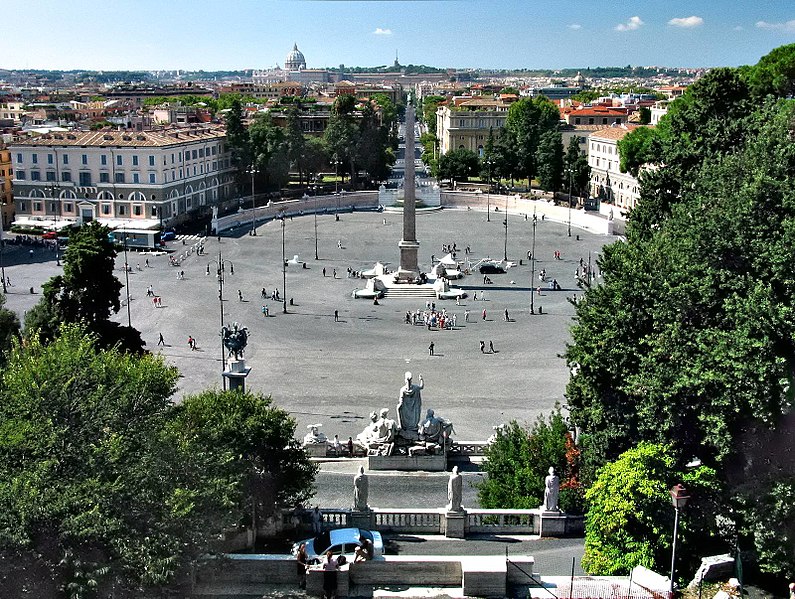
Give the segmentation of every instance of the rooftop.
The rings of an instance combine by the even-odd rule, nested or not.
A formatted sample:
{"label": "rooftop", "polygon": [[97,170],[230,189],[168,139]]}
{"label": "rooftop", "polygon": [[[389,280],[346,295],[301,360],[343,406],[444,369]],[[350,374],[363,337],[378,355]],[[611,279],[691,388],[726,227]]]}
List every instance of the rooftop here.
{"label": "rooftop", "polygon": [[112,131],[68,132],[53,132],[13,144],[20,146],[78,146],[111,147],[159,147],[183,144],[190,141],[211,140],[222,138],[226,136],[225,129],[217,127],[213,128],[205,127],[176,127],[159,130],[137,132],[133,131]]}

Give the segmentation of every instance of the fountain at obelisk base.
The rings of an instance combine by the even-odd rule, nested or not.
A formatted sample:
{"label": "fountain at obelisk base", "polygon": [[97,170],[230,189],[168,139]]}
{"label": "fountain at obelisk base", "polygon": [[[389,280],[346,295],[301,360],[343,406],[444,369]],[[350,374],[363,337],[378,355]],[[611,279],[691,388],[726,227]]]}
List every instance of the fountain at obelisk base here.
{"label": "fountain at obelisk base", "polygon": [[366,288],[355,290],[352,295],[356,298],[372,299],[383,297],[405,297],[451,299],[466,297],[466,293],[460,289],[450,287],[446,277],[438,275],[438,269],[426,274],[420,271],[418,263],[418,250],[420,245],[416,237],[416,186],[415,163],[415,117],[413,105],[406,108],[405,125],[404,193],[403,210],[403,235],[398,245],[400,252],[400,260],[397,272],[385,274],[381,264],[381,273],[377,273],[378,263],[373,273],[365,276],[368,280]]}

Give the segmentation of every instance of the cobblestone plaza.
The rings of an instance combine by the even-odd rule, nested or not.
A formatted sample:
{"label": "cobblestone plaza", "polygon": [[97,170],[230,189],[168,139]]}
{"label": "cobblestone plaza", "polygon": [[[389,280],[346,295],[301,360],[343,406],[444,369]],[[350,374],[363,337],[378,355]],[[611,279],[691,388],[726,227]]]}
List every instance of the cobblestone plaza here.
{"label": "cobblestone plaza", "polygon": [[[130,254],[131,324],[141,331],[150,351],[159,352],[182,373],[176,398],[221,384],[220,308],[214,262],[220,251],[226,264],[224,319],[248,327],[251,336],[245,357],[252,370],[247,382],[249,390],[271,394],[277,404],[292,413],[298,422],[297,436],[302,436],[309,424],[319,423],[330,439],[337,433],[343,441],[364,429],[371,411],[389,407],[393,416],[405,370],[424,375],[423,408],[434,408],[437,414],[454,422],[458,440],[486,440],[493,426],[514,419],[528,422],[563,400],[568,371],[562,358],[574,310],[567,298],[581,294],[574,277],[581,260],[592,262],[608,238],[574,229],[568,238],[566,224],[539,219],[536,232],[536,273],[545,268],[548,280],[557,279],[563,290],[551,291],[535,277],[542,290],[534,305],[544,309],[541,315],[529,313],[531,269],[526,258],[532,242],[532,218],[511,214],[508,229],[508,258],[524,264],[490,277],[494,284],[483,284],[483,276],[475,272],[458,283],[470,294],[458,307],[454,301],[436,302],[457,318],[457,329],[440,331],[404,324],[406,310],[424,309],[425,299],[382,299],[379,305],[351,297],[352,289],[364,287],[364,280],[347,278],[347,269],[370,269],[377,259],[396,270],[401,229],[400,213],[357,213],[317,217],[319,260],[314,260],[315,230],[311,215],[285,222],[285,256],[307,262],[307,267],[288,265],[286,294],[281,282],[282,233],[279,221],[259,226],[257,236],[241,234],[205,240],[205,255],[192,254],[178,267],[170,266],[168,256],[149,257],[150,269],[144,266],[144,255]],[[471,248],[470,260],[502,257],[504,240],[503,212],[492,212],[489,223],[483,211],[445,210],[417,214],[420,268],[429,270],[431,255],[442,257],[442,245],[456,243],[460,260],[467,245]],[[40,298],[41,284],[59,271],[50,250],[13,247],[6,252],[6,273],[12,281],[7,305],[22,314]],[[283,315],[281,302],[260,299],[263,287],[269,295],[275,289],[294,302]],[[162,308],[154,308],[146,294],[149,284],[162,299]],[[170,242],[178,255],[196,240]],[[495,353],[480,353],[479,341],[493,342]],[[117,276],[124,282],[122,253],[117,259]],[[115,318],[124,323],[128,315],[124,306]],[[188,348],[188,335],[197,340],[197,351]],[[270,316],[264,318],[261,306],[268,305]],[[434,356],[427,355],[430,342],[435,346]],[[161,332],[167,345],[158,347]]]}

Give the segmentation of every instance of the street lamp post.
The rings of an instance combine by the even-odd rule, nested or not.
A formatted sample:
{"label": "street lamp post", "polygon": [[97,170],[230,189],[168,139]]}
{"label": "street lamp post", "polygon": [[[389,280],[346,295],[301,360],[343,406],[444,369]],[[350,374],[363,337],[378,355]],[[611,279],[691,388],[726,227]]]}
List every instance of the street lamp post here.
{"label": "street lamp post", "polygon": [[[233,263],[228,260],[223,260],[221,252],[219,250],[218,259],[211,262],[216,266],[216,271],[218,282],[218,294],[220,310],[220,330],[222,330],[224,326],[224,299],[223,295],[224,285],[225,263],[229,263],[233,270]],[[226,354],[223,342],[223,336],[221,333],[221,352],[222,374],[225,370],[226,362]],[[222,376],[223,382],[223,389],[226,390],[226,377]]]}
{"label": "street lamp post", "polygon": [[504,250],[504,260],[507,261],[507,252],[508,230],[508,196],[506,195],[505,205],[504,224],[505,229]]}
{"label": "street lamp post", "polygon": [[7,294],[7,287],[4,269],[4,237],[3,233],[4,229],[3,222],[3,208],[6,204],[0,201],[0,284],[2,287],[3,294]]}
{"label": "street lamp post", "polygon": [[534,297],[535,293],[534,289],[535,283],[535,261],[536,257],[535,250],[536,233],[537,219],[535,208],[534,209],[532,228],[532,242],[530,259],[531,263],[531,285],[530,289],[531,293],[530,314],[534,314]]}
{"label": "street lamp post", "polygon": [[285,217],[283,213],[281,217],[282,241],[282,260],[283,282],[283,313],[287,315],[287,303],[286,280],[286,269],[285,240]]}
{"label": "street lamp post", "polygon": [[570,168],[568,169],[569,179],[568,207],[568,237],[571,237],[571,214],[572,186],[572,182],[573,170]]}
{"label": "street lamp post", "polygon": [[670,581],[670,592],[673,593],[675,584],[674,580],[675,572],[675,565],[676,549],[680,509],[684,508],[690,497],[687,493],[685,487],[680,484],[675,484],[670,490],[672,504],[675,510],[675,516],[673,536]]}
{"label": "street lamp post", "polygon": [[251,235],[256,236],[256,209],[255,190],[254,185],[255,179],[255,175],[260,171],[253,165],[248,167],[246,172],[250,174],[251,178],[252,211],[252,222]]}

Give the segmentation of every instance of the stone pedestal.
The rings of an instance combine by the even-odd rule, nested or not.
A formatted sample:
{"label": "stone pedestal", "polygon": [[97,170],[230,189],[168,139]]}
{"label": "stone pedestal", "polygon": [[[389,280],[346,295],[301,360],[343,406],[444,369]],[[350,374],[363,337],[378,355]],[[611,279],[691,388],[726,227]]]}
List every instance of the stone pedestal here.
{"label": "stone pedestal", "polygon": [[327,457],[328,449],[328,443],[316,443],[314,444],[307,444],[302,447],[308,452],[309,457],[322,458]]}
{"label": "stone pedestal", "polygon": [[387,470],[404,471],[423,471],[442,472],[446,470],[446,453],[441,453],[438,455],[420,455],[408,456],[404,455],[388,456],[368,456],[367,466],[368,470],[379,471]]}
{"label": "stone pedestal", "polygon": [[539,536],[544,537],[565,537],[567,516],[565,513],[558,511],[549,511],[542,508],[539,511]]}
{"label": "stone pedestal", "polygon": [[414,240],[404,240],[399,241],[400,259],[400,265],[397,274],[398,280],[412,282],[419,276],[418,257],[419,243]]}
{"label": "stone pedestal", "polygon": [[446,538],[465,538],[466,511],[463,510],[459,512],[452,512],[446,511],[444,515],[445,527],[444,533]]}
{"label": "stone pedestal", "polygon": [[368,530],[372,530],[374,527],[374,513],[370,510],[365,511],[353,510],[350,513],[350,519],[349,526],[352,527]]}
{"label": "stone pedestal", "polygon": [[233,391],[238,390],[245,393],[245,380],[252,368],[246,366],[245,359],[242,358],[238,359],[233,358],[228,361],[226,370],[222,373],[228,382],[228,388]]}

